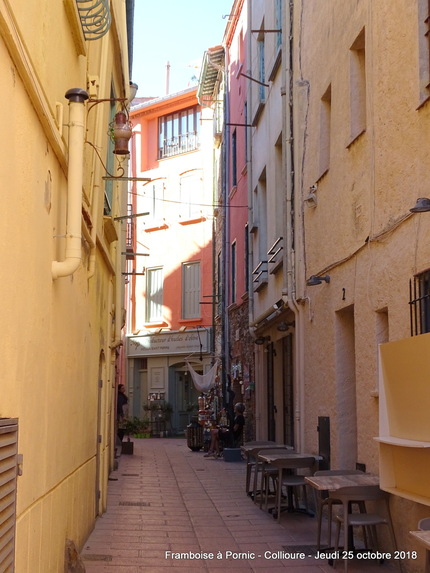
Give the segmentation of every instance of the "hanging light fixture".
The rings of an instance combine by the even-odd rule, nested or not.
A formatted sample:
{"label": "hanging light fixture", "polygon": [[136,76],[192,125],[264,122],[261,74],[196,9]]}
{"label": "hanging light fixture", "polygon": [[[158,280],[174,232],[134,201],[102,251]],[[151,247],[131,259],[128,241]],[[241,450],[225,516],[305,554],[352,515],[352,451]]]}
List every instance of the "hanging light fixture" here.
{"label": "hanging light fixture", "polygon": [[277,327],[277,330],[281,332],[285,332],[288,331],[290,326],[293,327],[295,326],[295,321],[287,322],[288,321],[283,321],[279,323]]}
{"label": "hanging light fixture", "polygon": [[113,152],[114,154],[123,155],[129,154],[129,150],[128,146],[130,138],[132,137],[132,124],[128,119],[127,115],[124,111],[120,111],[115,114],[114,121],[110,125],[112,137],[115,146]]}
{"label": "hanging light fixture", "polygon": [[330,277],[329,275],[321,276],[313,275],[306,281],[307,286],[313,286],[320,285],[323,281],[327,283],[331,282],[330,281]]}
{"label": "hanging light fixture", "polygon": [[255,339],[254,342],[257,345],[262,345],[269,341],[270,341],[270,336],[260,336]]}
{"label": "hanging light fixture", "polygon": [[418,198],[416,202],[415,206],[410,209],[410,212],[414,213],[421,212],[426,212],[430,211],[430,199],[428,198]]}

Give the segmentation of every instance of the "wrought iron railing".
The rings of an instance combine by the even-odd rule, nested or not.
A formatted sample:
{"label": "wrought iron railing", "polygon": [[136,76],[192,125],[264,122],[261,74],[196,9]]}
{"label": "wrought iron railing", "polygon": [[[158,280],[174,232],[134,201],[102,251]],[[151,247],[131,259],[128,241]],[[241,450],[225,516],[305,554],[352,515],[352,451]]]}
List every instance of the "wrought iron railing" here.
{"label": "wrought iron railing", "polygon": [[171,157],[177,155],[188,152],[197,150],[200,146],[199,137],[196,132],[191,132],[169,139],[165,139],[162,146],[159,150],[159,158]]}
{"label": "wrought iron railing", "polygon": [[421,273],[410,280],[409,289],[410,287],[410,299],[409,303],[410,307],[410,316],[411,336],[413,336],[425,333],[430,332],[430,269],[427,272]]}
{"label": "wrought iron railing", "polygon": [[99,39],[107,33],[111,25],[111,14],[109,4],[109,0],[76,0],[78,11],[85,40],[90,41]]}

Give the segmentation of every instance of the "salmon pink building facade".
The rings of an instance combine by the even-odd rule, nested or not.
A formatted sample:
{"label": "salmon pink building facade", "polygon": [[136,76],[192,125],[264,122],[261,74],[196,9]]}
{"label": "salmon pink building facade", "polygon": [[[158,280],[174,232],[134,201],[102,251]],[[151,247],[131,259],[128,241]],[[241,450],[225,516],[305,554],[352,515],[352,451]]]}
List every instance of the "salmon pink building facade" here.
{"label": "salmon pink building facade", "polygon": [[[197,372],[203,373],[210,368],[213,360],[212,341],[213,308],[212,289],[213,280],[212,259],[212,124],[204,118],[210,111],[201,108],[196,97],[196,88],[190,88],[179,93],[148,101],[134,107],[131,114],[134,130],[133,175],[139,180],[133,181],[130,191],[127,241],[129,314],[127,343],[129,363],[128,377],[131,414],[140,418],[150,417],[152,431],[159,434],[183,432],[190,420],[191,413],[197,402],[197,393],[188,370],[188,361]],[[159,424],[151,414],[158,406],[168,413]]]}

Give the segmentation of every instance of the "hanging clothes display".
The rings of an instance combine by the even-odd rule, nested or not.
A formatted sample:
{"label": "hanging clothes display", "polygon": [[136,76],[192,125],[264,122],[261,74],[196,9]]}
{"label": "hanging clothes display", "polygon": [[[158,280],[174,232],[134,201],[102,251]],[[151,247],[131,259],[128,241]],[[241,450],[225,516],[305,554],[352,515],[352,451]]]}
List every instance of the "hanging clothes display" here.
{"label": "hanging clothes display", "polygon": [[215,363],[207,373],[202,375],[196,372],[188,361],[186,361],[187,366],[191,375],[195,387],[198,391],[206,393],[215,386],[217,372],[219,361],[216,361]]}

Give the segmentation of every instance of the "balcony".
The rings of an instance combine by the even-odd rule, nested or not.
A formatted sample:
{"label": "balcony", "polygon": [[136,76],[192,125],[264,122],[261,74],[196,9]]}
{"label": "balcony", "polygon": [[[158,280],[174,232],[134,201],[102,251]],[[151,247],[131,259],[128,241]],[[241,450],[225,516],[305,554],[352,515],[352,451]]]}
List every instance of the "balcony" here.
{"label": "balcony", "polygon": [[190,132],[177,137],[174,137],[170,139],[165,139],[162,146],[159,149],[159,159],[162,159],[198,150],[200,147],[199,135],[195,132]]}

